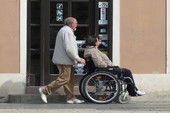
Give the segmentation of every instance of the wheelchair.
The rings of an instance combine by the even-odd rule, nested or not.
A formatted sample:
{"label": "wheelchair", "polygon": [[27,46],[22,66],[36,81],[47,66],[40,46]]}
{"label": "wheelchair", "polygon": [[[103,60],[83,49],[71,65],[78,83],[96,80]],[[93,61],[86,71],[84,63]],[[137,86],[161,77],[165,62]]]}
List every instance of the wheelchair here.
{"label": "wheelchair", "polygon": [[129,102],[131,98],[129,94],[128,95],[127,87],[126,78],[124,78],[122,74],[120,75],[116,75],[112,74],[112,70],[115,68],[118,68],[118,66],[103,68],[96,68],[91,58],[90,57],[85,59],[86,60],[86,64],[84,67],[84,69],[86,73],[86,75],[84,75],[80,81],[79,88],[80,93],[84,99],[85,99],[88,101],[101,104],[109,103],[113,101],[119,103],[124,104]]}

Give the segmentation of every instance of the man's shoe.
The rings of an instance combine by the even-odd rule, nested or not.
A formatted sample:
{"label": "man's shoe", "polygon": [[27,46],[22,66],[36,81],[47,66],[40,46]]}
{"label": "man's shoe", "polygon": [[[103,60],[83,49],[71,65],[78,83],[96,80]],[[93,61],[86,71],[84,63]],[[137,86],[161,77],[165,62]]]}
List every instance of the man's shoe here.
{"label": "man's shoe", "polygon": [[47,98],[45,94],[43,93],[41,88],[39,88],[39,92],[41,96],[41,98],[46,104],[47,102]]}
{"label": "man's shoe", "polygon": [[84,103],[84,100],[75,99],[73,100],[68,100],[67,103],[72,104],[77,104]]}
{"label": "man's shoe", "polygon": [[137,95],[143,96],[141,95],[145,95],[145,92],[143,91],[137,90],[136,94],[137,92]]}

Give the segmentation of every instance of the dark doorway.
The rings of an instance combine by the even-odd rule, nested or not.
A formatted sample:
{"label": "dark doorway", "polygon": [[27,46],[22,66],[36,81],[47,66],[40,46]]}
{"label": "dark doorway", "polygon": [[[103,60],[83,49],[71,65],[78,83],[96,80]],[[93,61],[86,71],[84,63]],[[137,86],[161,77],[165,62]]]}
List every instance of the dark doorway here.
{"label": "dark doorway", "polygon": [[[45,85],[57,78],[58,71],[55,65],[51,61],[53,53],[55,43],[55,39],[58,31],[63,25],[63,20],[67,17],[71,16],[76,18],[78,21],[78,26],[75,32],[76,37],[78,42],[84,41],[88,35],[95,35],[101,37],[102,40],[100,50],[107,54],[111,59],[112,53],[112,0],[28,0],[28,25],[27,30],[28,28],[27,49],[27,86],[36,86]],[[83,54],[83,48],[79,45],[79,54],[82,58]],[[98,6],[103,4],[102,8]],[[102,19],[108,20],[104,22]]]}

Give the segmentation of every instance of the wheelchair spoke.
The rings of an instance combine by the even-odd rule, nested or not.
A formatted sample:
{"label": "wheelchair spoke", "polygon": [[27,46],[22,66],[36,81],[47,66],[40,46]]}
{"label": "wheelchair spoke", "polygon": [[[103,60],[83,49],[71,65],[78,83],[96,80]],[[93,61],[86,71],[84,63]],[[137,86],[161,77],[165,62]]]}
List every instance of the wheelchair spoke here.
{"label": "wheelchair spoke", "polygon": [[84,91],[88,98],[93,101],[96,102],[102,103],[106,103],[111,101],[115,98],[119,91],[118,80],[114,77],[113,76],[106,73],[102,73],[98,74],[95,74],[91,76],[90,76],[86,79],[85,86],[85,91]]}
{"label": "wheelchair spoke", "polygon": [[89,82],[94,84],[95,86],[99,86],[99,85],[93,77]]}

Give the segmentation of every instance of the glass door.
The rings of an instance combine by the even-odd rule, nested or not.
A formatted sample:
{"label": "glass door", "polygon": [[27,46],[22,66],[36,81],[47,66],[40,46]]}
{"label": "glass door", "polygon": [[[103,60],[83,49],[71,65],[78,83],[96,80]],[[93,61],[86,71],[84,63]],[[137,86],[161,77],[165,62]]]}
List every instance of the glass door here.
{"label": "glass door", "polygon": [[[91,35],[95,35],[101,37],[101,42],[103,45],[99,48],[111,58],[111,43],[112,37],[110,30],[112,30],[111,24],[112,20],[110,18],[111,10],[111,0],[102,0],[108,2],[108,6],[106,10],[106,14],[107,16],[105,20],[107,19],[108,21],[107,25],[98,23],[100,19],[100,9],[98,6],[100,0],[28,0],[28,41],[27,39],[28,44],[27,51],[28,55],[27,56],[27,85],[37,86],[41,85],[45,85],[56,79],[58,75],[58,70],[56,66],[52,62],[52,58],[55,44],[56,36],[60,28],[64,25],[63,22],[66,17],[75,17],[78,21],[77,30],[74,32],[76,36],[79,49],[79,54],[82,58],[83,56],[84,47],[81,45],[85,42],[85,38]],[[82,75],[76,72],[74,73]]]}
{"label": "glass door", "polygon": [[27,5],[28,3],[28,10],[27,15],[28,13],[27,30],[27,83],[28,87],[30,85],[36,86],[40,85],[41,62],[41,19],[40,15],[41,9],[41,1],[39,0],[28,0]]}
{"label": "glass door", "polygon": [[[49,69],[50,70],[48,76],[45,77],[48,77],[49,82],[55,79],[58,74],[58,71],[56,67],[51,61],[54,49],[55,44],[56,36],[59,30],[63,25],[63,22],[65,18],[71,16],[77,19],[78,21],[78,23],[77,30],[74,32],[77,38],[77,41],[84,41],[85,39],[89,34],[89,1],[87,0],[75,0],[69,1],[71,0],[63,1],[58,0],[52,1],[53,0],[49,1],[50,9],[50,20],[49,24],[50,34],[49,33],[50,41],[50,49],[49,47],[50,55],[49,60],[50,64]],[[83,56],[83,51],[80,50],[79,53],[82,58]]]}

